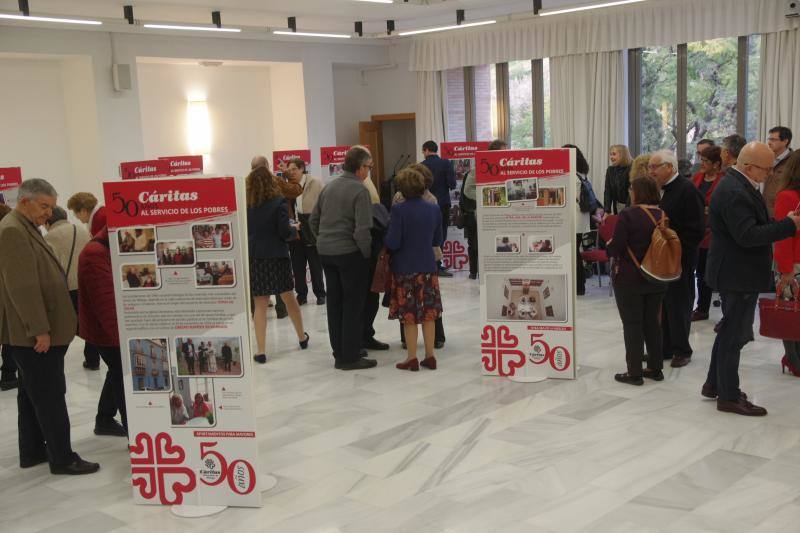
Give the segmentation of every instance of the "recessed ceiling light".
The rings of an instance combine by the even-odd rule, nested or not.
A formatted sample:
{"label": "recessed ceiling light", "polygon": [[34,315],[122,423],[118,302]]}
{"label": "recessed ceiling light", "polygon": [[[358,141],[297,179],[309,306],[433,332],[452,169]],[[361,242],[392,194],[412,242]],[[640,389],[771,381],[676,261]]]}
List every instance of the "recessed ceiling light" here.
{"label": "recessed ceiling light", "polygon": [[402,36],[406,36],[451,30],[486,25],[495,24],[497,20],[487,20],[489,21],[484,21],[469,23],[463,23],[459,25],[454,25],[430,28],[400,32],[398,35]]}
{"label": "recessed ceiling light", "polygon": [[52,17],[28,16],[23,15],[3,14],[0,13],[0,19],[33,21],[40,22],[47,22],[90,25],[102,25],[102,21],[78,19],[72,19]]}
{"label": "recessed ceiling light", "polygon": [[646,0],[618,0],[616,1],[608,2],[600,4],[583,6],[571,8],[567,8],[558,10],[541,12],[538,14],[541,16],[545,16],[562,14],[602,8],[615,6],[634,3],[642,2]]}

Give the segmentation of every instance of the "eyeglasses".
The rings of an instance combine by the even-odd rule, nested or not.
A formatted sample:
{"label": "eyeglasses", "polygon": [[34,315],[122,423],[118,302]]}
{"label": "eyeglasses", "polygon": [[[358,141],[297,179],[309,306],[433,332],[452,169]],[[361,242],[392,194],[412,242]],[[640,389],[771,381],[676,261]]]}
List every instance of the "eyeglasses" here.
{"label": "eyeglasses", "polygon": [[770,137],[766,140],[775,142],[779,142],[782,140],[778,137]]}
{"label": "eyeglasses", "polygon": [[664,165],[669,164],[665,162],[661,162],[663,163],[655,164],[648,164],[647,166],[648,170],[655,170]]}
{"label": "eyeglasses", "polygon": [[372,164],[366,164],[362,165],[362,167],[366,167],[370,169],[372,169],[374,165]]}

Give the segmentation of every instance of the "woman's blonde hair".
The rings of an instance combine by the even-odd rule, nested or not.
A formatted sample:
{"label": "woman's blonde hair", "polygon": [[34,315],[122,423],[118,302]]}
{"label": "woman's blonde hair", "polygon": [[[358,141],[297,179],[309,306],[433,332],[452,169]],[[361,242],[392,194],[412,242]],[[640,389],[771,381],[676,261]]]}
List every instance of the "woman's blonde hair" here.
{"label": "woman's blonde hair", "polygon": [[274,198],[282,196],[282,192],[277,182],[277,178],[266,167],[259,167],[252,170],[246,179],[246,193],[247,207],[257,207]]}
{"label": "woman's blonde hair", "polygon": [[425,178],[423,174],[417,170],[409,167],[407,167],[400,172],[395,179],[397,187],[405,199],[409,199],[421,197],[425,193],[426,187]]}
{"label": "woman's blonde hair", "polygon": [[92,212],[98,203],[98,199],[93,194],[86,192],[80,192],[73,195],[68,199],[67,206],[68,209],[76,213],[84,210]]}
{"label": "woman's blonde hair", "polygon": [[429,168],[425,165],[421,163],[415,163],[407,167],[419,172],[424,177],[425,181],[426,188],[429,189],[433,185],[434,179],[433,175]]}
{"label": "woman's blonde hair", "polygon": [[629,148],[625,145],[618,144],[616,145],[612,145],[609,149],[609,154],[612,150],[616,150],[619,154],[620,158],[618,166],[630,166],[632,162],[632,157],[630,153]]}
{"label": "woman's blonde hair", "polygon": [[638,156],[634,159],[629,172],[629,180],[632,181],[639,177],[648,177],[648,171],[647,167],[649,163],[650,158],[650,154],[643,154]]}

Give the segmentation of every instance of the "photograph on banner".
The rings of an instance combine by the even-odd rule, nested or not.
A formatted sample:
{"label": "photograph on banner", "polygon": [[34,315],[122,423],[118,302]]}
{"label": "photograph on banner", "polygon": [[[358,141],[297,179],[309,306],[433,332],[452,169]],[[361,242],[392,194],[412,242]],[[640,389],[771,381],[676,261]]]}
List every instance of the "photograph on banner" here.
{"label": "photograph on banner", "polygon": [[175,426],[198,428],[215,426],[215,407],[213,389],[213,379],[207,378],[177,377],[175,388],[170,398],[170,425]]}
{"label": "photograph on banner", "polygon": [[[257,488],[258,457],[249,308],[245,284],[238,282],[247,240],[242,238],[244,215],[239,206],[245,206],[243,184],[234,178],[185,178],[110,181],[103,184],[108,214],[109,241],[114,272],[119,335],[128,352],[122,361],[131,449],[132,493],[136,504],[171,505],[178,504],[259,507],[263,504]],[[136,237],[136,229],[151,230],[154,241],[153,249],[131,255],[130,236]],[[170,483],[158,482],[160,468],[170,468]]]}
{"label": "photograph on banner", "polygon": [[481,254],[481,312],[484,325],[480,335],[482,372],[487,375],[504,376],[524,381],[545,378],[575,379],[575,212],[577,208],[573,151],[569,149],[482,151],[476,155],[477,185],[481,200],[478,204],[479,249]]}
{"label": "photograph on banner", "polygon": [[125,228],[118,230],[117,236],[120,254],[127,255],[148,253],[152,254],[155,250],[156,235],[154,227],[143,227],[141,228]]}
{"label": "photograph on banner", "polygon": [[321,178],[324,184],[337,176],[341,175],[346,154],[351,146],[335,146],[331,147],[322,147],[320,150],[320,162]]}
{"label": "photograph on banner", "polygon": [[0,204],[4,204],[13,209],[16,205],[18,197],[18,189],[22,182],[22,174],[21,167],[6,167],[0,169]]}
{"label": "photograph on banner", "polygon": [[567,301],[569,296],[566,284],[566,276],[541,276],[537,278],[518,278],[500,274],[486,274],[487,316],[490,321],[516,320],[546,322],[566,322]]}
{"label": "photograph on banner", "polygon": [[156,243],[157,262],[159,267],[168,266],[193,266],[195,262],[194,240],[177,240],[175,241],[161,241]]}
{"label": "photograph on banner", "polygon": [[226,250],[231,248],[232,244],[232,236],[229,222],[220,224],[197,224],[192,226],[192,237],[194,241],[196,249],[213,250]]}
{"label": "photograph on banner", "polygon": [[169,346],[167,338],[132,338],[127,341],[131,368],[131,381],[134,393],[149,392],[159,392],[170,391],[172,386],[170,372]]}
{"label": "photograph on banner", "polygon": [[155,263],[138,263],[136,264],[123,264],[121,267],[121,281],[123,290],[156,289],[160,288],[161,284],[161,280],[159,271]]}
{"label": "photograph on banner", "polygon": [[496,246],[496,253],[500,254],[503,253],[511,253],[515,254],[520,253],[521,247],[521,235],[498,235],[495,240]]}
{"label": "photograph on banner", "polygon": [[232,287],[236,285],[235,263],[233,259],[228,260],[208,261],[198,261],[195,267],[195,281],[198,288]]}
{"label": "photograph on banner", "polygon": [[177,364],[177,375],[183,377],[187,376],[240,377],[242,373],[241,354],[242,354],[241,339],[237,337],[176,337],[174,343],[174,351]]}

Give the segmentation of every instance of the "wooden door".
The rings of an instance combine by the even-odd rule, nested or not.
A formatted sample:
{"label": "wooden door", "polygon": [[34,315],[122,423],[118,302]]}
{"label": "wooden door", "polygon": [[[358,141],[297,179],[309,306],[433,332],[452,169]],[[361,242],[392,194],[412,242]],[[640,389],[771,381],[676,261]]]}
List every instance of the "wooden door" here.
{"label": "wooden door", "polygon": [[371,175],[374,184],[377,190],[381,191],[381,183],[385,180],[383,164],[383,140],[382,123],[379,121],[371,121],[369,122],[359,122],[359,140],[360,144],[368,146],[373,156],[373,167]]}

